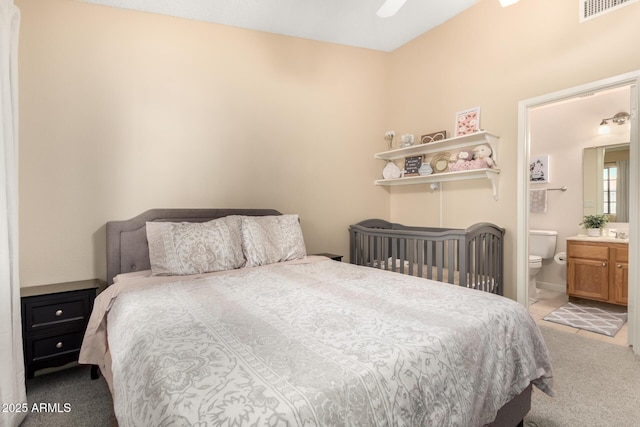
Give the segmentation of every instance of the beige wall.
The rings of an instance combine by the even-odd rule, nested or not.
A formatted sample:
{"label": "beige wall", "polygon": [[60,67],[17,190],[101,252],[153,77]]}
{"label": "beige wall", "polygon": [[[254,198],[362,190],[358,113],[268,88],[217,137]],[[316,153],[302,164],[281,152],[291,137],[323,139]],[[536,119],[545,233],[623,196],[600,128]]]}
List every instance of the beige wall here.
{"label": "beige wall", "polygon": [[437,224],[441,221],[444,226],[465,227],[479,221],[492,221],[506,228],[505,294],[513,298],[516,294],[516,263],[515,252],[518,172],[517,151],[518,102],[565,88],[640,69],[640,58],[629,42],[640,39],[640,4],[634,4],[583,24],[578,23],[578,1],[524,0],[507,8],[501,8],[496,0],[483,0],[462,14],[390,54],[391,127],[398,133],[422,134],[443,129],[452,134],[455,112],[477,106],[481,106],[481,127],[501,137],[499,152],[500,184],[499,201],[493,201],[489,181],[462,181],[444,184],[442,194],[432,191],[426,186],[405,187],[391,190],[391,217],[393,221],[418,225]]}
{"label": "beige wall", "polygon": [[300,214],[308,251],[348,254],[348,225],[368,217],[389,217],[389,194],[371,184],[381,173],[371,154],[384,148],[388,114],[388,54],[186,20],[86,4],[68,0],[16,1],[22,13],[19,51],[20,119],[20,269],[22,287],[105,276],[105,221],[127,218],[154,207],[260,207]]}

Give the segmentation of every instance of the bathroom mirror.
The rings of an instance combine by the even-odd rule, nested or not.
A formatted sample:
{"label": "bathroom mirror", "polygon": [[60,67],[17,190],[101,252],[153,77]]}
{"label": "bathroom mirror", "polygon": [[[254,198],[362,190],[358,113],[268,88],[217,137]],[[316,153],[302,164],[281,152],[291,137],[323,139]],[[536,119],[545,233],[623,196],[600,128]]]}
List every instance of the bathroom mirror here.
{"label": "bathroom mirror", "polygon": [[591,147],[583,149],[583,207],[584,215],[608,213],[610,217],[610,222],[627,223],[629,216],[628,198],[629,194],[629,143],[597,147]]}

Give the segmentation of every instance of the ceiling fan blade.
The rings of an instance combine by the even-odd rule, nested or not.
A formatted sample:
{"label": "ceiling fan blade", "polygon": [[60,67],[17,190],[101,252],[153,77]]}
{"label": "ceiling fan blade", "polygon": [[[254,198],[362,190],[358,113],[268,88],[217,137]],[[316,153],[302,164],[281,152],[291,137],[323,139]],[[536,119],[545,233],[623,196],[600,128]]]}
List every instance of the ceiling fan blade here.
{"label": "ceiling fan blade", "polygon": [[381,6],[377,12],[377,15],[382,18],[390,17],[396,14],[398,11],[404,4],[407,0],[386,0],[386,2]]}

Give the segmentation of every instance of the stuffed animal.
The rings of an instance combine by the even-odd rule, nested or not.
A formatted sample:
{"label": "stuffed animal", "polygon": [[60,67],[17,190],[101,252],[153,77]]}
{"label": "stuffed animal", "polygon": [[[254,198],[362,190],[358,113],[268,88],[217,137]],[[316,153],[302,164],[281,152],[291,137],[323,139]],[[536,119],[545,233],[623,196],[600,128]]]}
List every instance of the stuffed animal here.
{"label": "stuffed animal", "polygon": [[450,160],[449,169],[451,171],[459,171],[471,169],[475,168],[473,161],[474,154],[472,150],[461,149],[458,153],[455,159]]}
{"label": "stuffed animal", "polygon": [[492,149],[488,145],[484,144],[478,146],[473,149],[475,159],[485,161],[490,168],[497,166],[496,162],[492,159]]}
{"label": "stuffed animal", "polygon": [[474,156],[474,152],[471,150],[466,150],[464,149],[459,151],[456,157],[456,161],[461,161],[459,160],[465,161],[469,161],[473,160]]}

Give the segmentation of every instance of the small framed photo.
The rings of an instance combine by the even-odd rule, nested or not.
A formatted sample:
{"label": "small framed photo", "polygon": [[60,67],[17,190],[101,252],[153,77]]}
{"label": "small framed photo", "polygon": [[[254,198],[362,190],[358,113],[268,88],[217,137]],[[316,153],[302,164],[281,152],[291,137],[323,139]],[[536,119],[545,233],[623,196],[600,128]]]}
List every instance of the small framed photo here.
{"label": "small framed photo", "polygon": [[473,108],[462,111],[456,113],[455,130],[454,136],[457,137],[473,133],[480,130],[480,107]]}
{"label": "small framed photo", "polygon": [[446,139],[446,130],[442,130],[442,131],[435,132],[424,135],[421,136],[420,140],[420,144],[430,143],[431,142],[440,141]]}
{"label": "small framed photo", "polygon": [[404,176],[419,176],[419,170],[422,164],[423,156],[412,156],[410,157],[406,157],[405,160],[404,172]]}
{"label": "small framed photo", "polygon": [[532,156],[530,159],[530,183],[549,183],[549,155],[542,155],[540,156]]}

